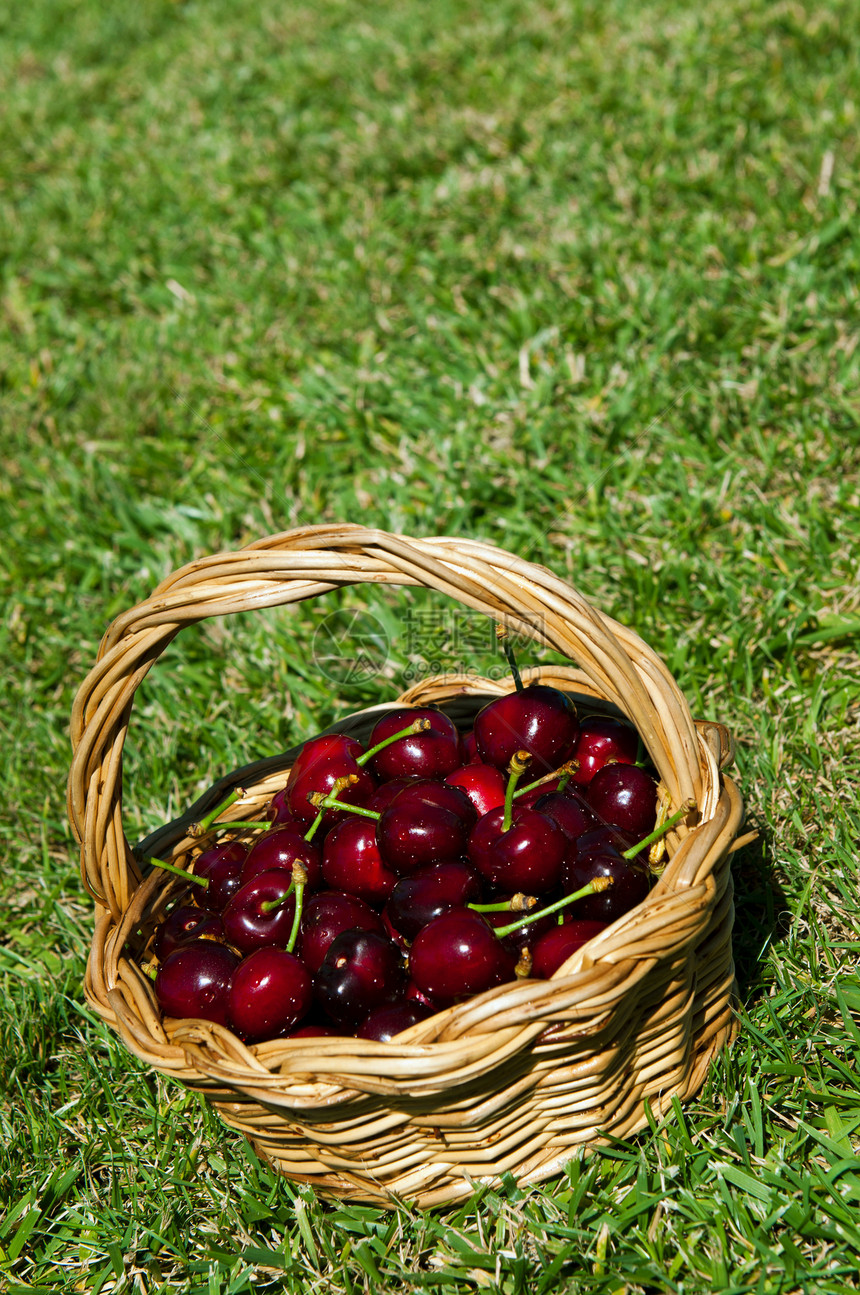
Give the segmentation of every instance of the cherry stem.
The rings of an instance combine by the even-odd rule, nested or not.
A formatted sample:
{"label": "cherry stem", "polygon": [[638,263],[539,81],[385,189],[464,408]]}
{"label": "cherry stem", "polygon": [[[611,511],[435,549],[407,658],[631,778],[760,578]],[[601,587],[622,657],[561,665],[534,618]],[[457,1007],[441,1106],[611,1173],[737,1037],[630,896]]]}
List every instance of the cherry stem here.
{"label": "cherry stem", "polygon": [[502,938],[523,926],[534,922],[559,911],[578,900],[593,894],[601,893],[610,887],[614,880],[611,876],[598,876],[581,889],[538,911],[530,913],[526,916],[503,927],[494,928],[497,937]]}
{"label": "cherry stem", "polygon": [[202,818],[190,826],[189,833],[193,838],[204,835],[210,828],[217,818],[245,794],[244,788],[235,788],[224,800],[217,805]]}
{"label": "cherry stem", "polygon": [[293,893],[296,888],[295,881],[293,880],[283,895],[278,898],[262,902],[260,906],[261,912],[268,913],[273,911],[282,906]]}
{"label": "cherry stem", "polygon": [[293,953],[300,927],[303,911],[303,898],[308,879],[307,869],[296,859],[293,864],[293,881],[296,897],[294,918],[289,938],[286,947],[288,953]]}
{"label": "cherry stem", "polygon": [[560,780],[558,790],[562,791],[569,781],[572,774],[578,770],[580,763],[576,760],[570,760],[555,770],[518,789],[514,793],[515,799],[531,791],[556,779]]}
{"label": "cherry stem", "polygon": [[356,764],[362,767],[368,763],[375,755],[398,740],[431,729],[431,721],[426,718],[420,718],[400,731],[376,744],[356,759]]}
{"label": "cherry stem", "polygon": [[304,837],[304,840],[309,843],[312,841],[313,837],[321,825],[324,815],[324,811],[320,810]]}
{"label": "cherry stem", "polygon": [[333,809],[345,811],[377,821],[381,818],[381,812],[373,811],[362,807],[339,801],[336,797],[331,795],[327,796],[322,793],[313,793],[308,798],[317,809]]}
{"label": "cherry stem", "polygon": [[505,656],[512,675],[516,691],[521,693],[524,689],[513,649],[509,641],[507,628],[499,623],[496,628],[496,634]]}
{"label": "cherry stem", "polygon": [[670,817],[657,827],[647,836],[637,844],[622,852],[622,857],[626,859],[633,859],[639,851],[661,839],[669,832],[674,825],[696,808],[696,803],[694,799],[690,798]]}
{"label": "cherry stem", "polygon": [[535,907],[538,901],[535,897],[526,895],[522,893],[516,893],[509,900],[483,904],[470,904],[466,906],[477,912],[497,912],[508,911],[518,912],[529,911]]}
{"label": "cherry stem", "polygon": [[513,800],[517,783],[531,760],[531,754],[523,749],[514,753],[509,766],[509,778],[506,790],[502,826],[502,831],[506,832],[511,828]]}
{"label": "cherry stem", "polygon": [[[211,825],[206,831],[210,830],[218,833],[227,831],[233,829],[243,830],[265,828],[272,825],[266,820],[246,821],[238,820]],[[195,837],[205,833],[192,830],[190,834]],[[195,824],[193,828],[199,828],[201,824]]]}
{"label": "cherry stem", "polygon": [[199,877],[178,866],[153,857],[148,857],[147,862],[159,868],[179,876],[204,888],[208,888],[209,882],[208,878]]}

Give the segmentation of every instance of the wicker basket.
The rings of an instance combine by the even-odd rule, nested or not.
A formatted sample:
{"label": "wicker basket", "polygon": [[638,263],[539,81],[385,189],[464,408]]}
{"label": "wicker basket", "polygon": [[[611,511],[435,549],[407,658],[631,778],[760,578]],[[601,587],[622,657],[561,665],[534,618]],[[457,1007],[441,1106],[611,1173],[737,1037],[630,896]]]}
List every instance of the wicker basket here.
{"label": "wicker basket", "polygon": [[[83,882],[96,900],[96,922],[86,981],[87,1000],[144,1063],[207,1094],[229,1126],[242,1131],[278,1170],[327,1194],[385,1204],[399,1197],[424,1207],[454,1201],[509,1172],[523,1185],[548,1179],[581,1147],[632,1133],[646,1123],[646,1102],[659,1113],[674,1095],[686,1099],[700,1088],[711,1059],[733,1033],[732,892],[728,859],[743,816],[740,795],[721,769],[731,759],[731,740],[719,725],[692,722],[687,704],[664,665],[636,634],[595,610],[562,579],[490,545],[455,538],[413,539],[350,525],[302,528],[193,562],[162,582],[149,599],[113,621],[73,707],[69,815],[81,848]],[[158,869],[144,877],[122,829],[121,755],[136,688],[182,626],[212,616],[295,602],[350,584],[381,582],[433,588],[576,660],[577,667],[531,672],[541,679],[629,717],[643,737],[673,809],[692,796],[698,809],[668,837],[669,865],[647,899],[574,955],[551,980],[509,983],[422,1021],[388,1044],[333,1037],[243,1044],[227,1029],[199,1020],[162,1020],[140,961],[157,922],[187,883]],[[153,834],[139,851],[186,863],[201,847],[187,829],[233,786],[246,791],[225,817],[241,820],[258,815],[289,769],[294,752],[240,769],[216,785],[182,818]],[[506,691],[506,686],[466,676],[427,681],[391,702],[438,702],[464,727],[487,697]],[[383,706],[333,727],[366,736]]]}

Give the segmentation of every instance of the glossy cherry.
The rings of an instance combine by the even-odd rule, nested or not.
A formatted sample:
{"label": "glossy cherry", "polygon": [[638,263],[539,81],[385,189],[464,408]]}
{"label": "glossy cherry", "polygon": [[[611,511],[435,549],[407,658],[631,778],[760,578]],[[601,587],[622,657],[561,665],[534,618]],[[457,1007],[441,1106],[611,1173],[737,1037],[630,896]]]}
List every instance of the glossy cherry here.
{"label": "glossy cherry", "polygon": [[534,801],[533,808],[553,820],[569,841],[573,841],[583,833],[598,825],[599,821],[591,808],[582,797],[575,793],[552,791],[544,794]]}
{"label": "glossy cherry", "polygon": [[544,895],[559,885],[567,838],[551,819],[535,810],[514,804],[509,828],[504,827],[504,809],[497,808],[480,818],[472,831],[468,845],[469,857],[481,875],[494,886],[509,892],[522,892],[529,895]]}
{"label": "glossy cherry", "polygon": [[357,1038],[384,1042],[388,1042],[403,1031],[434,1014],[434,1010],[417,1001],[413,1000],[380,1007],[371,1012],[355,1033]]}
{"label": "glossy cherry", "polygon": [[420,990],[441,1006],[447,1006],[465,997],[482,992],[514,978],[516,959],[495,935],[482,916],[466,907],[445,913],[423,928],[414,941],[409,956],[410,976]]}
{"label": "glossy cherry", "polygon": [[573,920],[562,925],[555,925],[542,933],[532,947],[532,966],[531,975],[535,978],[549,978],[575,952],[606,927],[606,922],[591,920]]}
{"label": "glossy cherry", "polygon": [[250,1043],[280,1037],[290,1031],[304,1018],[312,1004],[313,984],[311,974],[299,958],[279,948],[261,948],[244,959],[234,972],[227,998],[227,1015],[231,1027]]}
{"label": "glossy cherry", "polygon": [[200,940],[184,944],[174,950],[159,967],[155,981],[156,997],[166,1015],[179,1018],[201,1018],[223,1025],[227,1025],[227,1002],[230,985],[240,959],[231,949],[210,940]]}
{"label": "glossy cherry", "polygon": [[366,903],[356,896],[342,891],[327,890],[319,892],[305,900],[302,914],[298,949],[303,961],[312,974],[318,971],[332,942],[346,930],[364,930],[382,933],[383,927],[380,916]]}
{"label": "glossy cherry", "polygon": [[477,751],[483,761],[506,771],[515,752],[524,748],[533,757],[535,774],[552,771],[571,756],[578,731],[575,705],[567,695],[546,685],[535,684],[495,699],[482,709],[476,717],[474,727]]}
{"label": "glossy cherry", "polygon": [[407,775],[402,777],[394,778],[379,785],[363,806],[372,811],[381,813],[393,800],[398,793],[405,787],[420,782],[419,778]]}
{"label": "glossy cherry", "polygon": [[453,722],[441,711],[431,708],[397,708],[378,721],[368,740],[368,747],[371,748],[402,730],[416,720],[426,720],[429,726],[423,731],[400,738],[372,757],[370,766],[377,778],[383,781],[410,775],[426,778],[442,778],[460,765],[461,745],[459,732]]}
{"label": "glossy cherry", "polygon": [[205,905],[212,911],[221,912],[231,897],[241,886],[241,872],[247,852],[247,846],[239,842],[229,842],[211,848],[201,853],[194,862],[194,875],[207,878],[209,884],[205,891]]}
{"label": "glossy cherry", "polygon": [[292,826],[297,829],[301,828],[298,822],[289,812],[287,800],[288,790],[286,786],[274,794],[265,810],[264,817],[275,826]]}
{"label": "glossy cherry", "polygon": [[582,718],[574,753],[579,768],[573,773],[573,781],[580,786],[588,785],[596,773],[610,761],[622,764],[635,764],[640,744],[637,730],[624,721],[606,716],[592,715]]}
{"label": "glossy cherry", "polygon": [[323,880],[321,849],[315,840],[308,842],[296,828],[281,827],[260,836],[250,848],[242,869],[242,884],[261,873],[274,868],[282,868],[291,872],[294,862],[302,863],[307,873],[307,885],[310,890],[318,889]]}
{"label": "glossy cherry", "polygon": [[224,930],[221,918],[218,913],[199,907],[188,905],[180,905],[173,909],[160,924],[156,931],[153,945],[156,956],[162,961],[178,946],[196,938],[205,938],[223,942],[224,938]]}
{"label": "glossy cherry", "polygon": [[383,812],[377,825],[377,840],[383,860],[396,873],[405,874],[425,865],[456,859],[464,854],[471,830],[477,818],[477,814],[468,796],[461,789],[444,783],[424,780],[403,789]]}
{"label": "glossy cherry", "polygon": [[421,929],[443,913],[479,900],[481,896],[481,883],[475,868],[463,861],[453,861],[419,869],[398,881],[382,914],[398,933],[411,942]]}
{"label": "glossy cherry", "polygon": [[446,783],[459,787],[466,793],[480,816],[504,804],[507,781],[502,772],[493,765],[478,763],[474,763],[457,768],[444,779]]}
{"label": "glossy cherry", "polygon": [[650,774],[634,765],[608,764],[595,773],[587,788],[586,798],[590,806],[603,820],[632,834],[637,840],[643,838],[654,828],[657,808],[657,789],[655,780]]}
{"label": "glossy cherry", "polygon": [[406,981],[403,959],[395,944],[386,937],[375,932],[345,931],[332,942],[320,967],[315,980],[315,1003],[336,1025],[353,1030],[376,1008],[391,1003],[403,997]]}
{"label": "glossy cherry", "polygon": [[[356,762],[364,753],[364,747],[357,741],[340,734],[327,734],[308,741],[304,746],[290,772],[286,788],[286,801],[290,814],[306,827],[312,823],[319,811],[309,798],[317,794],[330,795],[339,779],[346,778],[351,781],[338,792],[338,798],[346,803],[361,804],[373,793],[376,783],[370,771]],[[338,811],[328,810],[323,822],[326,827],[337,820]]]}
{"label": "glossy cherry", "polygon": [[563,874],[563,888],[568,893],[572,893],[586,885],[596,877],[612,877],[614,883],[608,890],[579,899],[571,908],[571,916],[576,919],[593,920],[610,923],[644,900],[648,895],[653,878],[648,868],[636,860],[625,860],[622,854],[610,844],[566,859]]}
{"label": "glossy cherry", "polygon": [[[223,913],[224,928],[228,942],[245,953],[269,946],[285,947],[290,938],[295,912],[295,894],[288,894],[291,881],[290,873],[281,867],[261,873],[244,884],[230,900]],[[284,900],[268,912],[262,906]]]}
{"label": "glossy cherry", "polygon": [[356,816],[347,815],[329,831],[324,842],[322,872],[327,887],[344,891],[357,896],[371,904],[383,904],[394,889],[399,876],[383,860],[377,840],[377,823],[373,820]]}

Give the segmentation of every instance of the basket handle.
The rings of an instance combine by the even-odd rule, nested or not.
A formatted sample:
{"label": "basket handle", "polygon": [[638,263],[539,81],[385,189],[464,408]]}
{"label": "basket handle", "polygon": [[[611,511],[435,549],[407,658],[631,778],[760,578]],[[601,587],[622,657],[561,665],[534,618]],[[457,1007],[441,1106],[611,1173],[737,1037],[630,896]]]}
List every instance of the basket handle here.
{"label": "basket handle", "polygon": [[544,568],[486,543],[454,537],[417,539],[355,525],[309,526],[267,537],[239,551],[219,553],[189,563],[162,582],[146,600],[114,619],[103,637],[95,665],[81,685],[72,710],[71,737],[74,751],[68,785],[68,814],[81,850],[82,879],[89,892],[118,920],[142,878],[123,830],[121,812],[122,752],[137,687],[182,627],[211,617],[298,602],[344,586],[367,583],[425,587],[442,593],[573,660],[598,693],[616,705],[637,726],[674,805],[692,797],[702,808],[702,752],[687,703],[661,659],[635,633],[593,608],[573,587]]}

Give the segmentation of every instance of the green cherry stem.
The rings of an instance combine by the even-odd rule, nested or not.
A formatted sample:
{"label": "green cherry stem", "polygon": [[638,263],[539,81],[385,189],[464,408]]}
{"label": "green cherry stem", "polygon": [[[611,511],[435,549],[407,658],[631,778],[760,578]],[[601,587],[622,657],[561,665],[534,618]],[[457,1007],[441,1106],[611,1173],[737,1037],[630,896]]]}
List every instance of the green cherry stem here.
{"label": "green cherry stem", "polygon": [[[229,808],[245,794],[245,790],[240,787],[234,789],[224,800],[217,805],[202,818],[191,826],[189,834],[193,837],[198,837],[203,835],[207,832],[218,817]],[[233,827],[234,823],[223,825]]]}
{"label": "green cherry stem", "polygon": [[320,810],[305,835],[304,840],[309,843],[311,842],[322,822],[324,815],[324,811]]}
{"label": "green cherry stem", "polygon": [[671,816],[647,836],[637,844],[622,852],[622,857],[626,859],[633,859],[639,851],[651,845],[665,836],[675,824],[685,817],[697,807],[694,799],[690,798]]}
{"label": "green cherry stem", "polygon": [[522,692],[524,688],[513,649],[509,641],[508,630],[503,624],[497,624],[496,631],[497,638],[505,655],[514,683],[517,692]]}
{"label": "green cherry stem", "polygon": [[368,763],[375,755],[398,740],[431,729],[430,719],[422,718],[415,721],[400,731],[376,744],[356,759],[356,764],[362,767]]}
{"label": "green cherry stem", "polygon": [[286,947],[287,953],[293,953],[299,932],[303,911],[303,898],[308,879],[307,869],[297,860],[293,864],[293,880],[296,896],[294,918],[289,938]]}
{"label": "green cherry stem", "polygon": [[181,877],[204,888],[208,888],[209,882],[207,878],[199,877],[175,865],[153,857],[148,857],[146,861],[151,864],[161,869]]}
{"label": "green cherry stem", "polygon": [[554,780],[559,779],[558,791],[562,791],[572,776],[579,768],[579,762],[575,760],[570,760],[555,770],[516,790],[513,795],[515,799],[533,790]]}
{"label": "green cherry stem", "polygon": [[[257,829],[270,826],[267,820],[246,821],[238,820],[215,824],[208,829],[219,833],[234,829],[241,830]],[[205,833],[193,831],[189,834],[196,837]],[[199,824],[194,826],[199,827]]]}
{"label": "green cherry stem", "polygon": [[512,822],[513,801],[517,783],[531,760],[531,755],[526,750],[519,750],[514,753],[509,765],[509,778],[506,790],[502,826],[502,831],[506,832],[510,829]]}
{"label": "green cherry stem", "polygon": [[339,801],[336,796],[327,796],[320,792],[309,795],[309,799],[316,809],[333,809],[345,811],[377,821],[382,817],[380,812],[366,809],[362,807]]}
{"label": "green cherry stem", "polygon": [[532,910],[538,902],[535,896],[528,896],[522,893],[516,893],[508,900],[482,904],[469,904],[468,907],[477,912],[526,912]]}
{"label": "green cherry stem", "polygon": [[265,901],[260,904],[260,908],[262,912],[267,913],[274,911],[283,905],[296,889],[296,885],[293,879],[288,888],[283,895],[276,899]]}
{"label": "green cherry stem", "polygon": [[538,911],[534,911],[506,926],[495,929],[495,934],[501,938],[524,926],[557,912],[576,901],[587,896],[603,892],[613,884],[613,878],[609,876],[598,876],[581,889]]}

